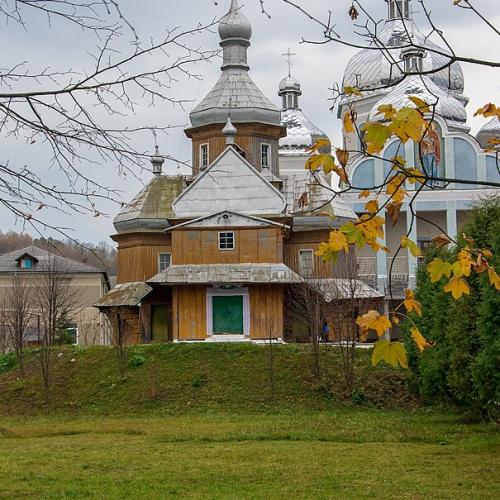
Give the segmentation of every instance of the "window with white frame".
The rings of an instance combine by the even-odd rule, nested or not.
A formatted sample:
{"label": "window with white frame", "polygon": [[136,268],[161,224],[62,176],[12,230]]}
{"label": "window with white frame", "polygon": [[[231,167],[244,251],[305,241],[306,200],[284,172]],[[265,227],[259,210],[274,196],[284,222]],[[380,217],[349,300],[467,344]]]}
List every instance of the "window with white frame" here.
{"label": "window with white frame", "polygon": [[235,239],[234,232],[219,232],[219,250],[233,250],[235,247]]}
{"label": "window with white frame", "polygon": [[312,276],[314,272],[314,255],[312,249],[308,249],[304,250],[299,250],[299,271],[302,276]]}
{"label": "window with white frame", "polygon": [[271,153],[271,149],[269,144],[261,144],[261,164],[263,168],[267,168],[271,166],[271,156],[270,158]]}
{"label": "window with white frame", "polygon": [[171,254],[169,253],[160,253],[159,256],[159,272],[161,272],[167,269],[171,264]]}
{"label": "window with white frame", "polygon": [[207,167],[209,163],[209,144],[205,143],[200,145],[200,168],[203,168],[202,169]]}

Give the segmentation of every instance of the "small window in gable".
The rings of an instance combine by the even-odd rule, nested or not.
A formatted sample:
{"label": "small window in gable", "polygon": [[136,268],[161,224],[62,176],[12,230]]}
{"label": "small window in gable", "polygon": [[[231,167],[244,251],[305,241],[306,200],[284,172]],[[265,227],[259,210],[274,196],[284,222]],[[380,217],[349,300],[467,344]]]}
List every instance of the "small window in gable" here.
{"label": "small window in gable", "polygon": [[208,166],[209,162],[209,145],[210,144],[206,143],[200,145],[200,168],[204,169]]}
{"label": "small window in gable", "polygon": [[234,232],[220,232],[219,235],[219,250],[233,250],[235,247],[235,241]]}
{"label": "small window in gable", "polygon": [[261,163],[263,168],[269,168],[271,164],[270,153],[270,145],[268,144],[261,144]]}
{"label": "small window in gable", "polygon": [[20,267],[24,269],[32,269],[34,266],[34,262],[32,258],[30,257],[25,257],[21,259],[20,263]]}
{"label": "small window in gable", "polygon": [[312,249],[307,249],[305,250],[299,250],[299,271],[302,276],[309,277],[313,275],[314,271],[314,255]]}
{"label": "small window in gable", "polygon": [[167,269],[171,264],[171,254],[169,253],[160,253],[159,256],[159,272],[161,272]]}

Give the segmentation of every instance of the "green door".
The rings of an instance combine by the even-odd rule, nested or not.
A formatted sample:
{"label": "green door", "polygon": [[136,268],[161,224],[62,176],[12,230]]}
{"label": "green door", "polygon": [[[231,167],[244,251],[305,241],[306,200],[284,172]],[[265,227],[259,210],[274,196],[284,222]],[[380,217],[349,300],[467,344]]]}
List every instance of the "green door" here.
{"label": "green door", "polygon": [[167,305],[153,305],[151,309],[151,334],[153,342],[166,342],[168,339],[168,309]]}
{"label": "green door", "polygon": [[213,312],[213,333],[218,334],[243,334],[243,296],[239,295],[233,296],[213,296],[212,300]]}

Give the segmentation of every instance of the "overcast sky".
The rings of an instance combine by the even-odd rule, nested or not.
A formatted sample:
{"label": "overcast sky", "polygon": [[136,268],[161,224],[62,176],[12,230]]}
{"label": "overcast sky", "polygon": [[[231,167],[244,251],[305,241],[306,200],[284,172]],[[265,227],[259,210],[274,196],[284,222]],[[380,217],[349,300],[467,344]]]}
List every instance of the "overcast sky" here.
{"label": "overcast sky", "polygon": [[[303,93],[301,107],[309,118],[329,135],[334,144],[341,145],[340,123],[329,109],[330,86],[341,81],[345,66],[356,50],[336,44],[314,45],[300,43],[302,38],[321,40],[322,32],[298,11],[284,4],[282,0],[264,0],[270,19],[261,13],[259,0],[241,0],[245,14],[252,23],[253,33],[249,56],[252,77],[261,90],[279,106],[277,90],[280,79],[287,75],[287,64],[282,54],[289,46],[296,55],[293,60],[293,74],[301,81]],[[5,67],[16,61],[27,61],[32,66],[43,67],[48,65],[57,70],[75,69],[80,71],[90,63],[89,53],[96,41],[70,26],[54,22],[51,27],[41,16],[28,16],[26,31],[10,22],[0,28],[0,43],[3,48],[0,66]],[[191,27],[221,16],[227,10],[230,0],[142,0],[121,0],[119,4],[123,13],[134,25],[140,37],[158,39],[165,29],[177,26]],[[457,53],[462,56],[498,60],[499,38],[471,13],[453,6],[453,0],[432,0],[433,20],[442,30]],[[148,107],[145,103],[137,107],[135,116],[129,117],[128,123],[154,123],[160,126],[175,125],[188,126],[188,112],[212,87],[219,75],[220,59],[207,63],[200,63],[195,69],[202,79],[184,79],[173,85],[172,94],[193,101],[183,108],[165,104]],[[462,63],[465,79],[465,94],[471,99],[468,107],[469,123],[474,134],[483,122],[480,118],[472,118],[473,111],[486,102],[500,102],[500,71]],[[102,210],[109,213],[110,217],[67,217],[56,214],[45,214],[53,223],[72,227],[74,237],[83,241],[111,241],[107,236],[113,233],[112,216],[120,209],[116,205],[104,204]],[[57,180],[62,173],[48,167],[48,156],[42,145],[30,146],[2,138],[2,160],[8,159],[15,166],[29,165],[45,178]],[[337,31],[348,39],[353,39],[353,24],[347,15],[351,0],[303,0],[298,3],[325,20],[328,9],[332,9]],[[113,164],[98,168],[87,166],[89,175],[98,175],[101,181],[123,191],[123,200],[128,201],[142,188],[141,179],[118,177]],[[190,162],[190,143],[179,126],[158,140],[162,153]],[[474,2],[493,24],[500,26],[500,2],[496,0],[478,0]],[[0,230],[22,230],[10,214],[0,209]],[[384,0],[367,0],[366,5],[376,17],[384,18],[386,9]],[[215,31],[201,36],[198,43],[209,49],[217,48],[219,39]],[[147,151],[153,148],[153,138],[146,135],[139,139],[138,150]],[[421,26],[423,21],[417,0],[413,0],[414,17]],[[176,165],[164,165],[168,173],[181,172]],[[145,172],[139,176],[146,183],[151,174]]]}

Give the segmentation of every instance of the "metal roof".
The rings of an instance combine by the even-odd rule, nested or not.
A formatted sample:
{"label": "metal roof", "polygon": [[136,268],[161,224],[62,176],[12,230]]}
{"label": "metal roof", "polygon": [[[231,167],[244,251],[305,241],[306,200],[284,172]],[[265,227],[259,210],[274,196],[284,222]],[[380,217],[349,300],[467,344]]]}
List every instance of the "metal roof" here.
{"label": "metal roof", "polygon": [[500,121],[497,117],[493,117],[488,121],[484,124],[477,134],[476,138],[482,147],[486,149],[494,147],[494,145],[491,141],[494,139],[500,140]]}
{"label": "metal roof", "polygon": [[278,109],[262,92],[248,75],[247,50],[250,44],[251,28],[249,21],[242,13],[238,3],[233,0],[230,9],[219,25],[220,44],[223,49],[223,60],[222,73],[216,84],[203,100],[190,112],[190,118],[193,128],[216,123],[225,123],[229,112],[234,123],[246,123],[257,122],[280,126],[280,113]]}
{"label": "metal roof", "polygon": [[147,283],[154,284],[176,285],[189,284],[281,284],[300,283],[304,281],[300,276],[283,263],[242,263],[240,264],[213,264],[185,265],[172,265],[162,272],[149,279]]}
{"label": "metal roof", "polygon": [[286,127],[287,133],[286,137],[280,139],[279,144],[279,150],[280,154],[289,152],[293,152],[303,154],[307,154],[307,150],[319,139],[325,139],[329,140],[328,136],[311,122],[307,118],[304,114],[301,109],[295,108],[291,108],[281,111],[281,124]]}
{"label": "metal roof", "polygon": [[162,230],[166,228],[167,224],[166,220],[174,216],[172,205],[177,196],[181,193],[186,186],[186,180],[181,176],[155,175],[148,183],[136,196],[132,201],[124,206],[114,220],[114,227],[119,232],[158,230]]}
{"label": "metal roof", "polygon": [[153,289],[147,284],[143,282],[129,282],[119,284],[98,300],[93,306],[99,308],[126,306],[138,306],[141,302]]}
{"label": "metal roof", "polygon": [[[102,268],[95,267],[48,251],[39,247],[33,245],[26,247],[0,255],[0,273],[27,272],[25,273],[42,272],[46,272],[52,269],[56,269],[61,272],[66,273],[102,273],[106,274],[106,271]],[[33,268],[26,269],[18,267],[18,259],[26,255],[34,258],[38,261]]]}
{"label": "metal roof", "polygon": [[377,41],[373,41],[370,48],[363,49],[354,55],[347,65],[344,73],[343,86],[352,86],[364,89],[376,88],[398,80],[403,76],[397,64],[400,64],[402,48],[414,44],[428,49],[426,56],[423,61],[423,71],[431,71],[436,68],[444,67],[445,69],[429,74],[434,83],[443,89],[450,89],[458,94],[462,94],[464,89],[464,77],[459,62],[447,67],[451,56],[444,55],[449,52],[446,48],[440,47],[425,36],[411,19],[395,19],[386,21],[384,26],[377,36]]}
{"label": "metal roof", "polygon": [[322,294],[327,302],[331,302],[333,300],[338,300],[362,298],[383,298],[384,295],[375,290],[362,280],[356,279],[325,278],[323,279],[309,279],[308,281],[311,286],[317,288]]}

